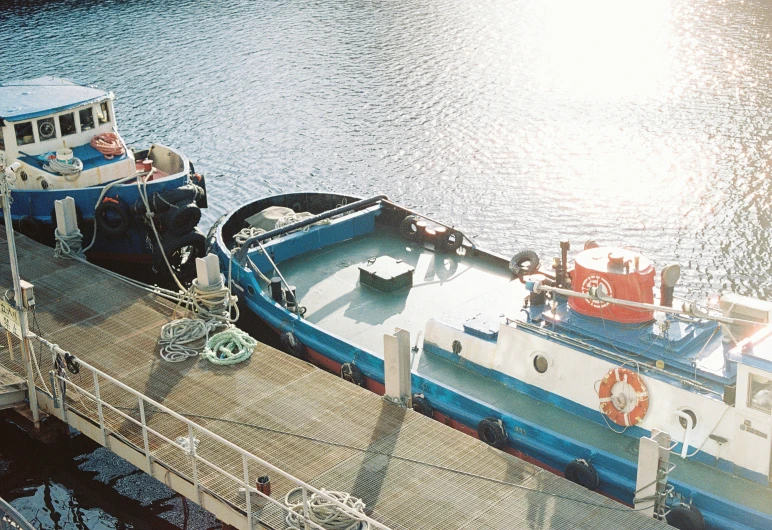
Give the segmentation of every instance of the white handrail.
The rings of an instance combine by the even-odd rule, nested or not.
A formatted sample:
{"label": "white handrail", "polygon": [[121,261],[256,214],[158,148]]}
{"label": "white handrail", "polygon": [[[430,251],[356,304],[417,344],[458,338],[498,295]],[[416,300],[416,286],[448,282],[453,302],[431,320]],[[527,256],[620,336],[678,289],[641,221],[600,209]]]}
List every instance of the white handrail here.
{"label": "white handrail", "polygon": [[[331,496],[262,459],[213,432],[139,392],[79,358],[72,356],[80,366],[92,372],[95,387],[93,394],[57,373],[56,378],[97,403],[99,427],[106,443],[107,437],[107,428],[104,422],[103,406],[113,411],[123,418],[142,428],[143,434],[144,455],[149,463],[151,462],[148,439],[148,432],[158,437],[172,446],[189,453],[194,462],[198,460],[245,489],[247,518],[251,519],[253,511],[251,494],[257,494],[286,512],[290,511],[289,507],[249,485],[247,462],[251,461],[290,481],[303,490],[304,499],[309,491],[335,506],[355,519],[369,523],[372,528],[383,530],[391,530],[389,527],[355,510]],[[193,432],[204,435],[240,454],[244,462],[244,478],[238,478],[222,468],[198,455],[193,442]],[[190,448],[185,448],[148,426],[145,420],[145,402],[187,426]],[[104,379],[136,397],[140,406],[140,422],[99,398],[99,378]],[[53,355],[73,355],[55,344],[30,332],[31,338],[36,338],[49,348]],[[307,524],[320,530],[326,529],[311,520],[304,505],[304,514],[295,514]],[[200,490],[195,471],[191,479],[198,493]],[[62,398],[63,411],[68,407]]]}

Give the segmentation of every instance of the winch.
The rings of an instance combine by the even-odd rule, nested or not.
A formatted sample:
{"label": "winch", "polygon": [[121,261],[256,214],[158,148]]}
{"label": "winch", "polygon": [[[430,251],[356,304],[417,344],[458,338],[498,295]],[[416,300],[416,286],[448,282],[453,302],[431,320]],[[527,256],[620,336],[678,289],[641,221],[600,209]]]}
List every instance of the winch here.
{"label": "winch", "polygon": [[[572,286],[575,291],[587,293],[593,288],[598,288],[608,297],[636,302],[652,304],[654,300],[653,292],[655,271],[651,261],[637,252],[617,247],[596,247],[582,251],[576,257],[572,280]],[[653,312],[648,310],[621,306],[600,300],[572,297],[568,299],[569,308],[584,315],[622,323],[643,323],[653,319]]]}

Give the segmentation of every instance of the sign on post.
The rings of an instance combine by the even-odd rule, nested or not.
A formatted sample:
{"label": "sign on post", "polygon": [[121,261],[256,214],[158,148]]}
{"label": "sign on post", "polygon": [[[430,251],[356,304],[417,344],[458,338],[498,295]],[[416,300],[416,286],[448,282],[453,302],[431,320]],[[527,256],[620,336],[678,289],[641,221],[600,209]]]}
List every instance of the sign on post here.
{"label": "sign on post", "polygon": [[12,306],[5,300],[0,298],[0,326],[20,339],[22,339],[21,322],[19,311]]}

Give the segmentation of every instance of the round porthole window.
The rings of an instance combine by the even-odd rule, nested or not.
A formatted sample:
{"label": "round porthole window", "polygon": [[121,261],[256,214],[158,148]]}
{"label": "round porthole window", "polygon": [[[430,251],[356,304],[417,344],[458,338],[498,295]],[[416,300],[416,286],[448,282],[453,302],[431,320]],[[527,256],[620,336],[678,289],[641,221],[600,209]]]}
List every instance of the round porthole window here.
{"label": "round porthole window", "polygon": [[542,374],[546,372],[549,366],[549,362],[545,355],[538,354],[534,356],[533,363],[535,369],[538,373]]}
{"label": "round porthole window", "polygon": [[[694,429],[697,424],[697,419],[696,415],[692,410],[687,408],[680,409],[681,413],[685,414],[691,418],[691,428]],[[679,423],[683,429],[687,429],[687,420],[679,415]]]}

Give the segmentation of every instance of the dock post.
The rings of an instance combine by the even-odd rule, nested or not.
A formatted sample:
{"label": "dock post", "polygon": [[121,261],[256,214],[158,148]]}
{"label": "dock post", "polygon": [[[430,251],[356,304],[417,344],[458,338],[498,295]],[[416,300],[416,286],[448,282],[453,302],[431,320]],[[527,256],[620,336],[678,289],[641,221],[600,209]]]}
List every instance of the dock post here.
{"label": "dock post", "polygon": [[410,351],[410,333],[406,330],[396,328],[393,335],[384,335],[384,362],[385,396],[394,400],[402,402],[406,407],[412,407]]}
{"label": "dock post", "polygon": [[54,201],[57,230],[62,236],[72,236],[78,229],[77,216],[74,199],[68,196],[61,200]]}
{"label": "dock post", "polygon": [[635,498],[633,499],[635,510],[643,514],[660,520],[664,519],[665,503],[667,492],[667,476],[672,469],[669,462],[671,439],[669,433],[652,429],[652,437],[644,437],[640,438]]}
{"label": "dock post", "polygon": [[0,192],[2,196],[2,206],[7,238],[8,249],[14,288],[14,305],[18,314],[19,326],[19,338],[21,342],[22,357],[24,361],[28,388],[28,393],[32,417],[36,430],[40,425],[40,421],[33,367],[27,338],[28,332],[27,313],[22,304],[22,292],[18,267],[18,262],[15,244],[15,236],[12,224],[10,200],[11,191],[10,186],[17,179],[14,170],[20,166],[16,163],[4,169],[0,179]]}
{"label": "dock post", "polygon": [[207,287],[217,285],[221,279],[219,264],[219,258],[215,255],[210,253],[203,258],[196,258],[196,263],[197,281],[200,286]]}

